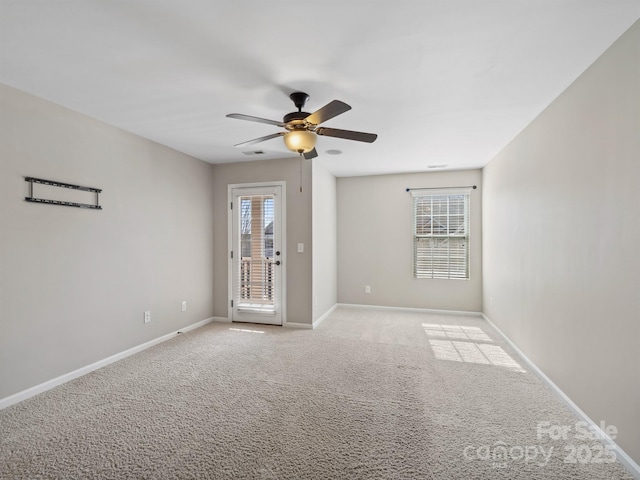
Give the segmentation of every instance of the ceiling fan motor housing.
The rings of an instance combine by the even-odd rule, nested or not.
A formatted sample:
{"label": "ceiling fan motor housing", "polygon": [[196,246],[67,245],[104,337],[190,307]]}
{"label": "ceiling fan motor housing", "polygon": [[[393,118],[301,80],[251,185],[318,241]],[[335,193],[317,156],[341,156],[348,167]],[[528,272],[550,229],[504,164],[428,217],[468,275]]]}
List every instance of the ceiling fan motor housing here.
{"label": "ceiling fan motor housing", "polygon": [[288,114],[287,114],[283,117],[283,121],[286,125],[290,122],[297,121],[301,124],[303,124],[303,120],[311,114],[309,113],[300,111],[298,112],[292,112]]}

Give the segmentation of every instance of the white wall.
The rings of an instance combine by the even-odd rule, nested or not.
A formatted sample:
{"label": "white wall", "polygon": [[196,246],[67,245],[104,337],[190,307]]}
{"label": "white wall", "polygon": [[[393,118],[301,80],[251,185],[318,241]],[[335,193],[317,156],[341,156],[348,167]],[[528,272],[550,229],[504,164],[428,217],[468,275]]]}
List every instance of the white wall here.
{"label": "white wall", "polygon": [[[338,178],[337,186],[338,230],[338,302],[342,303],[480,312],[482,308],[482,242],[482,197],[481,170],[458,171]],[[414,279],[412,261],[413,255],[413,199],[405,188],[462,186],[477,185],[478,189],[472,190],[470,210],[470,280]],[[365,294],[365,285],[371,286],[371,294]]]}
{"label": "white wall", "polygon": [[484,312],[514,343],[596,423],[602,421],[619,428],[617,443],[640,464],[640,22],[626,33],[484,169],[483,221],[484,271]]}
{"label": "white wall", "polygon": [[337,206],[336,177],[326,169],[319,158],[312,161],[312,181],[313,185],[312,198],[312,218],[313,256],[312,260],[313,278],[313,321],[316,321],[337,304]]}
{"label": "white wall", "polygon": [[[312,246],[311,163],[305,160],[301,163],[297,157],[288,159],[219,164],[213,166],[214,178],[211,184],[214,198],[213,220],[215,225],[213,245],[214,294],[215,316],[228,318],[228,307],[230,298],[228,294],[228,267],[229,255],[227,229],[228,214],[227,187],[230,184],[275,181],[286,181],[286,241],[287,245],[286,258],[287,289],[286,306],[287,322],[312,325]],[[303,253],[296,253],[297,243],[303,243],[305,248]],[[302,184],[303,191],[299,192]]]}
{"label": "white wall", "polygon": [[[0,399],[214,315],[213,314],[212,235],[212,166],[205,163],[6,86],[0,87]],[[102,211],[30,203],[23,200],[28,191],[25,175],[100,188]],[[152,310],[151,324],[143,324],[143,311]],[[180,302],[187,301],[188,311],[181,313]]]}

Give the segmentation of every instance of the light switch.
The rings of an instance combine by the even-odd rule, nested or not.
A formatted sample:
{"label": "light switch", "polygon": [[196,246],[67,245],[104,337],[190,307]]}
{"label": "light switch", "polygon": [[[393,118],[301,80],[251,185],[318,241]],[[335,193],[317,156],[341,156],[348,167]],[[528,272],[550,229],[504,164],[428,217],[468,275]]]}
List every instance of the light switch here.
{"label": "light switch", "polygon": [[298,243],[297,246],[297,253],[303,253],[304,251],[304,243]]}

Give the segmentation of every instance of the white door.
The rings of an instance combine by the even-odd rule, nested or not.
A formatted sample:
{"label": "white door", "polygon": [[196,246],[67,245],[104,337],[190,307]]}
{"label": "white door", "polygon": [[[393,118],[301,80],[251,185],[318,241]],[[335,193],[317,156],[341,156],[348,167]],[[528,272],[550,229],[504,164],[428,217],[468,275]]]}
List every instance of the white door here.
{"label": "white door", "polygon": [[231,293],[230,306],[230,316],[232,321],[282,325],[284,320],[283,309],[284,246],[283,241],[283,184],[258,185],[253,184],[245,186],[235,185],[230,186],[230,230],[230,275],[229,288]]}

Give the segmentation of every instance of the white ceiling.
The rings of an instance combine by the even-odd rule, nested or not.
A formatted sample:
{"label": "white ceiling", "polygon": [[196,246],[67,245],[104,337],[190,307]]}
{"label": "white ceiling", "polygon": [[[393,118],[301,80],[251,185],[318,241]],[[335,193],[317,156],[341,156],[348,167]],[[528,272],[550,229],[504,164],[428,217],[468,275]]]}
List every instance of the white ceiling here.
{"label": "white ceiling", "polygon": [[[354,109],[326,122],[323,126],[378,133],[377,142],[369,144],[319,136],[317,158],[338,176],[427,171],[430,165],[447,165],[446,169],[481,168],[640,17],[640,0],[325,0],[321,2],[240,0],[63,0],[0,0],[0,82],[33,94],[212,163],[291,157],[279,138],[239,150],[232,145],[279,131],[278,127],[226,118],[226,113],[241,113],[276,120],[295,109],[287,94],[300,89],[311,95],[305,111],[313,112],[335,98],[350,104]],[[246,156],[242,151],[263,150],[264,155]],[[341,155],[326,154],[331,148],[343,151]]]}

